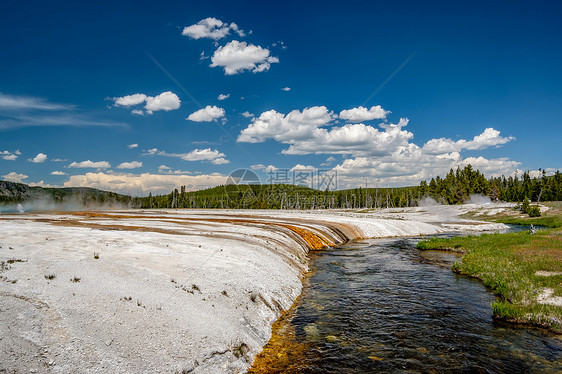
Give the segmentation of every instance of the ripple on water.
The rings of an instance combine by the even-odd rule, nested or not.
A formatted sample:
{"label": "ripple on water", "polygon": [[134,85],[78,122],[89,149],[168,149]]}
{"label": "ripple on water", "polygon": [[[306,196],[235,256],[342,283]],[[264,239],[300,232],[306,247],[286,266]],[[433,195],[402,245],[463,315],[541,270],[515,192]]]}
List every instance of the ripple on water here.
{"label": "ripple on water", "polygon": [[344,248],[325,251],[312,255],[310,278],[305,283],[302,295],[284,318],[276,323],[272,340],[256,360],[255,365],[250,372],[309,373],[344,372],[349,373],[411,371],[432,372],[453,371],[480,372],[562,372],[562,341],[554,335],[538,330],[503,325],[492,321],[490,305],[494,297],[479,281],[456,275],[450,271],[451,264],[458,259],[458,255],[437,251],[419,252],[415,247],[416,239],[407,238],[374,240],[352,243]]}

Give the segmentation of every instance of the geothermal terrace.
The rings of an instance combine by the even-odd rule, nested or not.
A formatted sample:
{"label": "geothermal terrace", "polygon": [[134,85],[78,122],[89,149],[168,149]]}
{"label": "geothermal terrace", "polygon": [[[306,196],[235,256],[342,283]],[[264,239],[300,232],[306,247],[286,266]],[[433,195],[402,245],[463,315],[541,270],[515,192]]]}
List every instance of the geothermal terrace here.
{"label": "geothermal terrace", "polygon": [[[457,214],[468,208],[444,207],[428,209],[422,207],[357,213],[344,211],[251,211],[199,210],[74,212],[42,214],[0,214],[0,372],[71,373],[128,373],[135,372],[158,373],[226,373],[245,372],[270,337],[272,323],[291,306],[302,290],[301,280],[308,268],[308,252],[354,239],[435,234],[455,230],[499,230],[506,226],[459,219]],[[482,209],[503,209],[502,205],[482,207]]]}

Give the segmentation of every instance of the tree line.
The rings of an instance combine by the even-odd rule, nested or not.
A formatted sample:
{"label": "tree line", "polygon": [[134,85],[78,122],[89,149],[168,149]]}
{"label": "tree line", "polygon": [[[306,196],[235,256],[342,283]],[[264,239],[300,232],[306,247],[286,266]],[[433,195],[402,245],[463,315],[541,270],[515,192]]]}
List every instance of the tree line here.
{"label": "tree line", "polygon": [[467,201],[474,195],[488,196],[492,201],[522,202],[528,199],[533,202],[562,200],[562,175],[559,171],[548,177],[543,169],[539,177],[531,177],[529,172],[524,172],[522,176],[498,177],[486,178],[482,172],[473,169],[470,164],[463,168],[451,169],[444,177],[438,176],[428,181],[422,181],[419,186],[395,188],[360,188],[331,191],[322,191],[297,185],[279,184],[262,185],[258,184],[225,185],[188,193],[184,185],[168,194],[139,198],[139,208],[201,208],[236,209],[368,209],[417,206],[422,198],[430,197],[443,204],[460,204]]}
{"label": "tree line", "polygon": [[135,197],[87,188],[52,188],[30,187],[24,184],[0,181],[0,205],[10,204],[33,200],[49,200],[56,203],[77,202],[85,208],[118,206],[138,209],[179,208],[252,209],[369,209],[417,206],[422,198],[430,197],[443,204],[459,204],[467,201],[474,194],[487,196],[493,201],[522,202],[529,200],[533,202],[548,201],[562,201],[562,174],[558,171],[553,175],[547,176],[544,170],[537,176],[532,177],[528,171],[520,175],[486,178],[483,173],[468,165],[463,168],[451,169],[444,177],[438,176],[428,181],[422,181],[418,186],[395,188],[358,188],[332,191],[326,190],[322,191],[298,185],[282,184],[234,184],[218,186],[204,190],[187,192],[185,185],[165,195],[149,195],[145,197]]}
{"label": "tree line", "polygon": [[527,199],[533,202],[548,201],[562,201],[562,174],[558,171],[553,175],[547,176],[545,170],[539,169],[540,177],[531,177],[527,170],[520,178],[517,174],[507,177],[503,176],[486,179],[484,175],[478,170],[474,170],[470,164],[462,169],[460,167],[455,170],[451,169],[443,179],[439,176],[432,178],[430,182],[422,181],[419,186],[421,195],[427,195],[442,203],[449,204],[459,204],[468,200],[472,194],[477,194],[487,196],[493,201],[522,202]]}

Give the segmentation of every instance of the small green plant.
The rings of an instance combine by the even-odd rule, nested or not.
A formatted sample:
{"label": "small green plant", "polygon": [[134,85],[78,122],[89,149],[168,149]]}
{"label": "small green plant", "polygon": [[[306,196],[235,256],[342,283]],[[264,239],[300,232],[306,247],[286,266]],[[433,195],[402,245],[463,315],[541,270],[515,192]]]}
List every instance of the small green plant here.
{"label": "small green plant", "polygon": [[52,280],[56,278],[56,274],[46,274],[44,275],[45,279],[50,280]]}
{"label": "small green plant", "polygon": [[72,281],[70,282],[76,283],[80,282],[81,278],[75,276],[69,280]]}
{"label": "small green plant", "polygon": [[242,343],[235,344],[231,347],[231,351],[236,358],[239,358],[246,355],[249,351],[249,348],[246,343],[242,342]]}
{"label": "small green plant", "polygon": [[540,209],[538,205],[530,205],[530,203],[527,197],[525,197],[523,201],[520,205],[520,210],[529,215],[529,217],[540,217],[541,213]]}
{"label": "small green plant", "polygon": [[528,211],[528,215],[531,217],[539,217],[541,216],[541,212],[539,206],[535,205],[534,205],[530,207]]}
{"label": "small green plant", "polygon": [[94,259],[99,259],[99,253],[95,252],[94,253],[94,257],[93,255]]}

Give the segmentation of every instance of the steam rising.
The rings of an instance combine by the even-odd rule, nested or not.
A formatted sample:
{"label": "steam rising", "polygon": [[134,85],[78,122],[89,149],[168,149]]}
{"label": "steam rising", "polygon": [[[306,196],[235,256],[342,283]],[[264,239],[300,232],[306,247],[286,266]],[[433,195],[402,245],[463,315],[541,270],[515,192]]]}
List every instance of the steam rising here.
{"label": "steam rising", "polygon": [[458,220],[458,214],[447,208],[447,206],[441,204],[434,199],[427,196],[418,201],[418,206],[423,208],[423,210],[430,214],[434,217],[436,222],[450,222]]}
{"label": "steam rising", "polygon": [[464,203],[471,204],[490,204],[492,203],[491,199],[487,196],[482,195],[478,194],[474,194],[470,196],[470,198]]}
{"label": "steam rising", "polygon": [[104,203],[101,204],[93,201],[85,202],[82,199],[75,197],[58,202],[48,199],[38,199],[25,201],[21,203],[15,204],[0,205],[0,213],[29,213],[33,212],[66,211],[95,210],[101,210],[124,209],[131,208],[131,206],[114,202]]}

